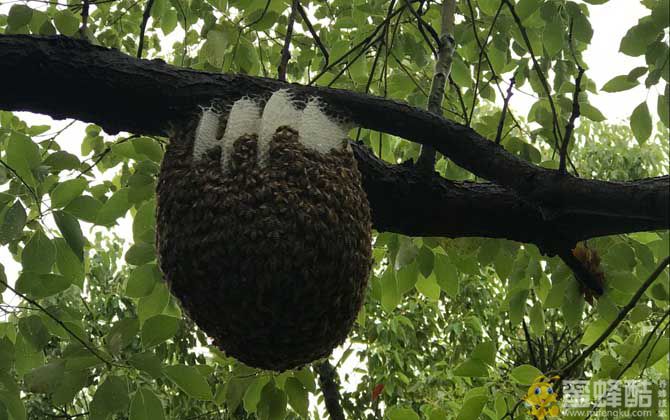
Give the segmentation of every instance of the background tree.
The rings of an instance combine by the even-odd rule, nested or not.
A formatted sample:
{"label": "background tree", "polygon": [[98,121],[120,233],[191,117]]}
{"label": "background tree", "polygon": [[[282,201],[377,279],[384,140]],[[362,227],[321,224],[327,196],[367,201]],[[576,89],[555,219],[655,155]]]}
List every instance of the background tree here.
{"label": "background tree", "polygon": [[[649,12],[620,39],[621,54],[644,57],[645,65],[627,70],[597,89],[582,55],[594,36],[588,12],[608,0],[495,0],[421,1],[103,0],[2,1],[0,23],[0,143],[0,241],[14,258],[0,274],[4,314],[0,329],[0,418],[183,419],[206,418],[321,418],[327,409],[331,418],[446,419],[526,417],[521,401],[530,381],[543,372],[569,379],[668,378],[669,220],[668,136],[669,62],[667,0],[641,0]],[[373,212],[375,261],[366,302],[348,342],[329,360],[279,375],[248,368],[218,352],[184,315],[165,287],[155,263],[154,240],[155,181],[169,128],[197,115],[199,105],[251,95],[266,96],[286,83],[299,94],[322,96],[332,111],[345,113],[363,128],[352,131],[353,145]],[[609,124],[588,95],[629,90],[643,83],[657,107],[632,103],[628,125]],[[21,109],[93,124],[35,125],[13,112]],[[525,116],[514,110],[514,95],[531,95],[535,101]]]}

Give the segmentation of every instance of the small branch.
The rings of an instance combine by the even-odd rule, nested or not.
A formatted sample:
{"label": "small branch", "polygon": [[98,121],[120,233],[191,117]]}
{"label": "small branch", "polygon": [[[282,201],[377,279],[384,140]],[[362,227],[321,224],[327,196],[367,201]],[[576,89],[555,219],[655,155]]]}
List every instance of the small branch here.
{"label": "small branch", "polygon": [[578,69],[578,74],[575,80],[575,87],[573,97],[572,111],[569,119],[561,146],[559,158],[560,158],[559,165],[559,173],[566,174],[566,165],[568,154],[568,148],[574,128],[575,121],[579,117],[580,113],[579,95],[581,88],[581,82],[584,72],[584,70],[580,65]]}
{"label": "small branch", "polygon": [[501,115],[496,134],[495,141],[496,144],[500,144],[502,137],[502,133],[504,126],[505,119],[508,109],[509,103],[513,94],[513,88],[515,83],[515,79],[516,78],[512,77],[509,84],[504,101]]}
{"label": "small branch", "polygon": [[564,377],[573,369],[582,362],[601,345],[626,317],[630,311],[634,308],[641,297],[670,263],[670,257],[666,257],[636,292],[630,300],[620,311],[615,319],[593,344],[586,349],[579,355],[566,364],[560,371],[559,376]]}
{"label": "small branch", "polygon": [[319,382],[328,414],[330,415],[331,420],[344,420],[345,418],[340,402],[340,395],[337,383],[335,381],[337,371],[327,360],[316,366],[319,376]]}
{"label": "small branch", "polygon": [[[442,44],[440,38],[432,27],[426,23],[423,19],[418,13],[411,5],[410,0],[406,0],[406,5],[412,14],[417,20],[417,26],[422,36],[436,58],[438,57]],[[437,45],[437,49],[433,45],[433,44],[425,32],[424,29],[425,27],[430,33],[434,40]]]}
{"label": "small branch", "polygon": [[[624,374],[632,366],[648,345],[653,337],[660,326],[670,314],[670,310],[666,310],[665,314],[661,319],[655,326],[636,353],[630,360],[627,364],[618,374],[614,379],[619,380]],[[606,400],[611,390],[609,388],[599,399],[598,401],[594,401],[591,405],[589,413],[584,420],[588,420],[594,413],[599,404]]]}
{"label": "small branch", "polygon": [[265,5],[259,17],[250,23],[244,26],[239,31],[243,31],[261,21],[265,16],[270,5],[271,1],[272,0],[267,0]]}
{"label": "small branch", "polygon": [[537,358],[536,358],[532,340],[530,336],[530,334],[525,319],[522,320],[522,325],[524,333],[524,336],[528,347],[529,353],[531,359],[531,363],[533,366],[537,366]]}
{"label": "small branch", "polygon": [[297,10],[300,15],[303,22],[307,27],[315,43],[323,55],[324,57],[324,68],[328,66],[329,60],[329,54],[326,47],[325,47],[318,34],[313,26],[300,2],[296,2],[297,6]]}
{"label": "small branch", "polygon": [[283,49],[282,49],[280,62],[278,66],[278,80],[282,81],[286,81],[286,74],[287,70],[288,62],[291,56],[290,51],[290,46],[293,33],[293,28],[295,17],[296,11],[298,8],[299,0],[294,0],[292,3],[291,11],[288,17],[287,27],[286,32]]}
{"label": "small branch", "polygon": [[142,58],[142,55],[144,43],[145,32],[149,17],[150,17],[152,7],[154,3],[154,0],[148,0],[148,1],[144,10],[143,15],[142,22],[141,20],[139,39],[139,44],[136,56],[138,58]]}
{"label": "small branch", "polygon": [[69,334],[93,355],[107,365],[119,367],[125,367],[105,358],[95,349],[88,343],[74,332],[62,321],[37,302],[18,291],[7,283],[6,281],[0,279],[0,283],[15,294],[34,306],[45,314],[55,322]]}
{"label": "small branch", "polygon": [[[428,99],[427,110],[442,117],[442,101],[444,97],[445,88],[445,84],[449,77],[455,48],[455,41],[453,37],[455,23],[455,18],[456,4],[455,0],[443,0],[441,12],[442,24],[441,33],[438,45],[438,50],[435,65],[435,69],[430,93]],[[419,157],[417,161],[417,166],[423,173],[429,173],[434,170],[436,151],[432,146],[426,145],[422,145]],[[408,7],[413,10],[409,2]]]}
{"label": "small branch", "polygon": [[41,200],[34,189],[8,164],[4,160],[0,159],[0,164],[6,168],[9,171],[26,187],[33,198],[37,207],[40,218],[42,215],[41,204]]}
{"label": "small branch", "polygon": [[580,115],[579,95],[581,90],[581,81],[585,71],[583,67],[580,65],[574,50],[573,41],[573,23],[571,20],[569,31],[569,43],[571,52],[576,65],[578,69],[578,73],[575,79],[575,87],[573,97],[572,111],[567,124],[565,134],[561,146],[560,154],[559,171],[562,175],[566,173],[566,161],[568,157],[568,148],[574,128],[575,121]]}
{"label": "small branch", "polygon": [[502,0],[508,7],[512,16],[520,31],[533,62],[534,68],[542,85],[549,102],[552,113],[556,148],[559,146],[558,142],[561,136],[561,132],[558,117],[558,113],[552,97],[550,88],[547,79],[542,70],[533,51],[531,43],[526,30],[512,3],[508,0]]}
{"label": "small branch", "polygon": [[79,30],[82,35],[86,33],[87,29],[89,14],[89,12],[90,0],[83,0],[81,14],[82,22],[81,26]]}

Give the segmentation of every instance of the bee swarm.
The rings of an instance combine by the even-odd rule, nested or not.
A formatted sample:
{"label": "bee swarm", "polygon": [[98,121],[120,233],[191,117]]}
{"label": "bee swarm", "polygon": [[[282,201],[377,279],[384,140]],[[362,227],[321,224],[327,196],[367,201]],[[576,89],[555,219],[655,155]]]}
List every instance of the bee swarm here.
{"label": "bee swarm", "polygon": [[[196,128],[186,129],[172,137],[163,162],[158,187],[157,238],[160,266],[173,293],[196,324],[214,340],[214,344],[228,354],[251,366],[278,371],[294,368],[329,355],[333,348],[344,341],[352,326],[364,297],[371,262],[370,211],[355,159],[341,135],[346,130],[332,131],[336,124],[321,112],[317,102],[310,101],[302,111],[294,106],[285,90],[274,93],[262,113],[249,98],[237,101],[221,124],[216,113],[206,110]],[[222,138],[220,125],[226,126]]]}

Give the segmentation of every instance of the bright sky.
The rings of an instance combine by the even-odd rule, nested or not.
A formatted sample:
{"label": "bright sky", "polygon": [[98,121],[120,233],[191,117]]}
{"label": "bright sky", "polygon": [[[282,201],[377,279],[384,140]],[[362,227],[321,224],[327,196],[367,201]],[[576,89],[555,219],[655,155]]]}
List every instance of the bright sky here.
{"label": "bright sky", "polygon": [[[590,6],[591,14],[591,21],[594,31],[592,43],[585,55],[585,61],[590,67],[587,71],[587,76],[595,81],[598,88],[615,76],[628,73],[633,68],[644,64],[644,57],[635,58],[626,56],[618,52],[620,40],[629,28],[635,24],[639,18],[647,14],[647,10],[636,1],[628,0],[611,0],[604,5]],[[590,97],[591,102],[612,122],[619,122],[628,117],[637,104],[648,97],[650,110],[655,110],[657,93],[653,88],[650,92],[642,85],[628,91],[615,93],[601,93]],[[59,137],[59,142],[67,151],[79,155],[80,142],[83,137],[84,123],[75,123]],[[0,261],[4,265],[9,282],[13,283],[16,279],[21,266],[13,258],[5,246],[0,251]],[[512,99],[510,106],[517,114],[526,115],[536,98],[517,91]],[[51,124],[54,132],[69,121],[54,121],[45,116],[22,112],[18,115],[31,125]],[[118,230],[121,236],[132,242],[131,224],[129,215],[122,222]],[[352,356],[339,370],[340,374],[344,372],[352,372],[354,367],[358,365],[356,358]],[[351,378],[347,381],[341,378],[346,389],[352,392],[358,384]],[[6,291],[3,295],[6,302],[18,302],[10,291]],[[0,13],[6,13],[10,5],[0,5]],[[334,360],[338,360],[341,350],[334,354]],[[524,86],[522,90],[528,92],[531,88]]]}

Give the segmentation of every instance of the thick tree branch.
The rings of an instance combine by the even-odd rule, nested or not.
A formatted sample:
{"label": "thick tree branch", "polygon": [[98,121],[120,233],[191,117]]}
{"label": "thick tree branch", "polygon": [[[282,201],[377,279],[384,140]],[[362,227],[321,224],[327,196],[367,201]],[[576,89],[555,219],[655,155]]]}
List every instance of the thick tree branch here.
{"label": "thick tree branch", "polygon": [[322,393],[324,397],[324,401],[331,420],[344,420],[345,418],[340,402],[340,395],[337,383],[335,382],[336,370],[327,360],[317,365],[317,369],[319,376],[319,382]]}
{"label": "thick tree branch", "polygon": [[455,184],[436,176],[423,177],[408,168],[388,165],[375,159],[361,148],[355,148],[372,206],[376,228],[414,235],[471,236],[501,237],[536,244],[551,252],[556,249],[550,242],[558,242],[562,245],[593,236],[667,228],[669,221],[670,182],[668,177],[629,182],[609,182],[581,179],[535,166],[514,156],[469,128],[405,104],[348,91],[283,83],[276,80],[240,75],[213,74],[170,66],[159,60],[138,60],[115,51],[62,37],[4,36],[0,37],[0,77],[8,81],[0,97],[0,109],[29,111],[47,114],[55,118],[73,118],[96,123],[110,133],[125,131],[140,134],[164,135],[170,126],[194,117],[201,106],[215,99],[231,102],[245,95],[267,97],[277,89],[289,87],[299,96],[318,95],[328,104],[330,111],[346,115],[361,126],[432,146],[461,166],[481,177],[500,184]]}

